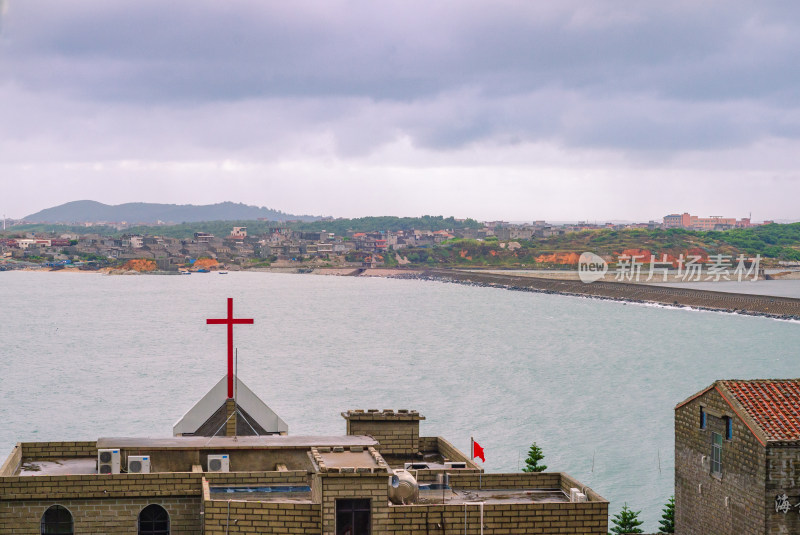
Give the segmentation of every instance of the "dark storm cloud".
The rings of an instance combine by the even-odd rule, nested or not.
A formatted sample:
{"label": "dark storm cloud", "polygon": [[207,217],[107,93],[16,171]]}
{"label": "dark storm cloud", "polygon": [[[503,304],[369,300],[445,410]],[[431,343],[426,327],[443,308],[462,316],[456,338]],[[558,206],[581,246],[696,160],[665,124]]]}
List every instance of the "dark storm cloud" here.
{"label": "dark storm cloud", "polygon": [[[321,129],[331,132],[336,146],[346,154],[367,152],[403,134],[417,146],[448,150],[483,141],[507,143],[546,141],[579,147],[609,148],[625,151],[673,151],[746,145],[764,137],[798,137],[798,70],[794,56],[800,47],[800,8],[795,3],[701,2],[380,2],[142,1],[122,3],[89,0],[61,3],[27,0],[12,2],[2,25],[0,83],[26,93],[94,103],[92,110],[112,123],[103,108],[125,109],[160,123],[163,110],[187,110],[191,127],[182,133],[189,144],[226,144],[196,125],[225,107],[242,117],[279,108],[283,137],[301,137]],[[282,132],[253,124],[242,137],[254,145],[272,143]],[[124,117],[119,117],[117,136],[139,134]],[[180,124],[161,126],[176,135]],[[55,109],[51,121],[68,120]],[[34,129],[49,119],[32,117]]]}

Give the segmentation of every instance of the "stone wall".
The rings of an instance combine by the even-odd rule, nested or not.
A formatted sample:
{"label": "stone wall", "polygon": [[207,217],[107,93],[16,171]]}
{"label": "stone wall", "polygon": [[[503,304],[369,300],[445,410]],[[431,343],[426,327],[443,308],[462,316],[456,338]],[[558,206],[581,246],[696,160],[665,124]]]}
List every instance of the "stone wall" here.
{"label": "stone wall", "polygon": [[[766,449],[714,388],[675,410],[675,465],[676,533],[682,535],[726,535],[763,534],[765,529],[765,481]],[[720,476],[711,474],[712,432],[720,433],[723,438],[721,462],[723,471]],[[725,440],[725,416],[731,417],[733,422],[733,440]],[[700,429],[700,405],[705,407],[707,418],[706,430]]]}
{"label": "stone wall", "polygon": [[426,534],[455,535],[459,534],[476,535],[503,535],[511,533],[540,534],[558,534],[603,535],[607,534],[608,514],[608,503],[554,503],[485,505],[483,512],[483,531],[481,531],[481,511],[479,506],[449,505],[423,506],[425,505],[395,506],[390,507],[389,526],[385,533]]}
{"label": "stone wall", "polygon": [[379,442],[378,449],[382,455],[394,455],[415,456],[419,451],[419,421],[425,418],[415,411],[402,410],[395,412],[391,410],[380,411],[373,409],[368,411],[358,410],[345,412],[341,414],[347,421],[347,435],[364,435],[371,436]]}
{"label": "stone wall", "polygon": [[162,497],[158,498],[142,497],[143,498],[89,499],[57,499],[10,501],[0,499],[0,533],[4,535],[39,535],[41,531],[41,517],[49,507],[56,504],[65,507],[72,513],[75,533],[97,534],[114,533],[136,533],[139,512],[148,505],[157,504],[165,508],[169,515],[172,535],[197,535],[201,534],[200,503],[199,497]]}
{"label": "stone wall", "polygon": [[428,270],[422,275],[409,275],[410,277],[437,280],[445,280],[473,284],[502,287],[518,290],[574,295],[591,296],[604,299],[637,301],[696,307],[715,310],[734,311],[779,317],[800,318],[800,299],[796,298],[730,293],[642,284],[599,281],[589,284],[578,281],[558,280],[508,274],[481,273],[452,270]]}
{"label": "stone wall", "polygon": [[389,512],[388,498],[389,478],[387,474],[332,473],[315,476],[315,483],[321,491],[322,509],[322,535],[335,535],[336,505],[336,499],[371,499],[372,534],[376,535],[387,533],[391,523]]}
{"label": "stone wall", "polygon": [[294,534],[321,534],[321,508],[320,504],[294,503],[268,503],[231,500],[232,501],[204,501],[204,535],[225,535],[229,533],[262,533],[296,535]]}
{"label": "stone wall", "polygon": [[211,486],[259,486],[282,485],[310,485],[310,479],[309,472],[298,470],[297,471],[275,472],[240,472],[218,473],[208,473],[202,474]]}
{"label": "stone wall", "polygon": [[[792,533],[800,533],[800,505],[800,447],[796,444],[774,444],[770,443],[767,452],[767,476],[764,508],[767,521],[767,534],[774,535]],[[776,510],[776,497],[783,494],[787,496],[789,504],[793,507],[785,513]]]}
{"label": "stone wall", "polygon": [[38,460],[44,461],[69,458],[92,457],[96,457],[97,453],[97,448],[96,441],[74,441],[70,442],[43,442],[21,443],[23,459]]}
{"label": "stone wall", "polygon": [[202,473],[161,473],[156,474],[73,475],[69,476],[22,476],[0,478],[0,501],[29,500],[57,500],[87,498],[125,498],[133,496],[163,497],[172,496],[200,496]]}

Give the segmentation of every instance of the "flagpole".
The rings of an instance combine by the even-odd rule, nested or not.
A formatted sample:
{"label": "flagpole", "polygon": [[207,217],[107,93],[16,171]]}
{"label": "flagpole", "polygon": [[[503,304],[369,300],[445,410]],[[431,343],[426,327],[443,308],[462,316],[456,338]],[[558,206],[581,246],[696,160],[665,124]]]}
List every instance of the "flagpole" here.
{"label": "flagpole", "polygon": [[471,436],[470,439],[471,442],[470,447],[470,459],[473,460],[474,460],[474,437]]}

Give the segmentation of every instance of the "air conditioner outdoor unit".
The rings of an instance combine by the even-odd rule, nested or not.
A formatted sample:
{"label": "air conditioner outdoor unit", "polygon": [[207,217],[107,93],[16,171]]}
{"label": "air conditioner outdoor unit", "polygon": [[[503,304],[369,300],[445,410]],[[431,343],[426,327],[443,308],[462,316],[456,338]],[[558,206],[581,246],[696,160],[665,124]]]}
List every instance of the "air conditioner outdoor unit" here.
{"label": "air conditioner outdoor unit", "polygon": [[98,474],[120,474],[120,449],[98,449]]}
{"label": "air conditioner outdoor unit", "polygon": [[151,473],[151,464],[149,456],[134,456],[128,455],[128,473]]}
{"label": "air conditioner outdoor unit", "polygon": [[230,472],[230,460],[228,454],[209,454],[207,464],[207,472]]}
{"label": "air conditioner outdoor unit", "polygon": [[467,463],[465,462],[448,461],[444,463],[445,465],[445,469],[466,469],[467,467]]}

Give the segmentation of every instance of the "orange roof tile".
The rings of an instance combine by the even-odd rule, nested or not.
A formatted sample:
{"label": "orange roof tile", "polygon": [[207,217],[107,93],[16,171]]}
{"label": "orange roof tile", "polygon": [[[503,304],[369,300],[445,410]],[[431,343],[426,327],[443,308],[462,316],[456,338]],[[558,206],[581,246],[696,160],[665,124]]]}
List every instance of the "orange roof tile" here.
{"label": "orange roof tile", "polygon": [[790,441],[795,440],[800,440],[800,379],[787,379],[785,380],[725,380],[717,382],[733,396],[735,400],[764,432],[768,440]]}

